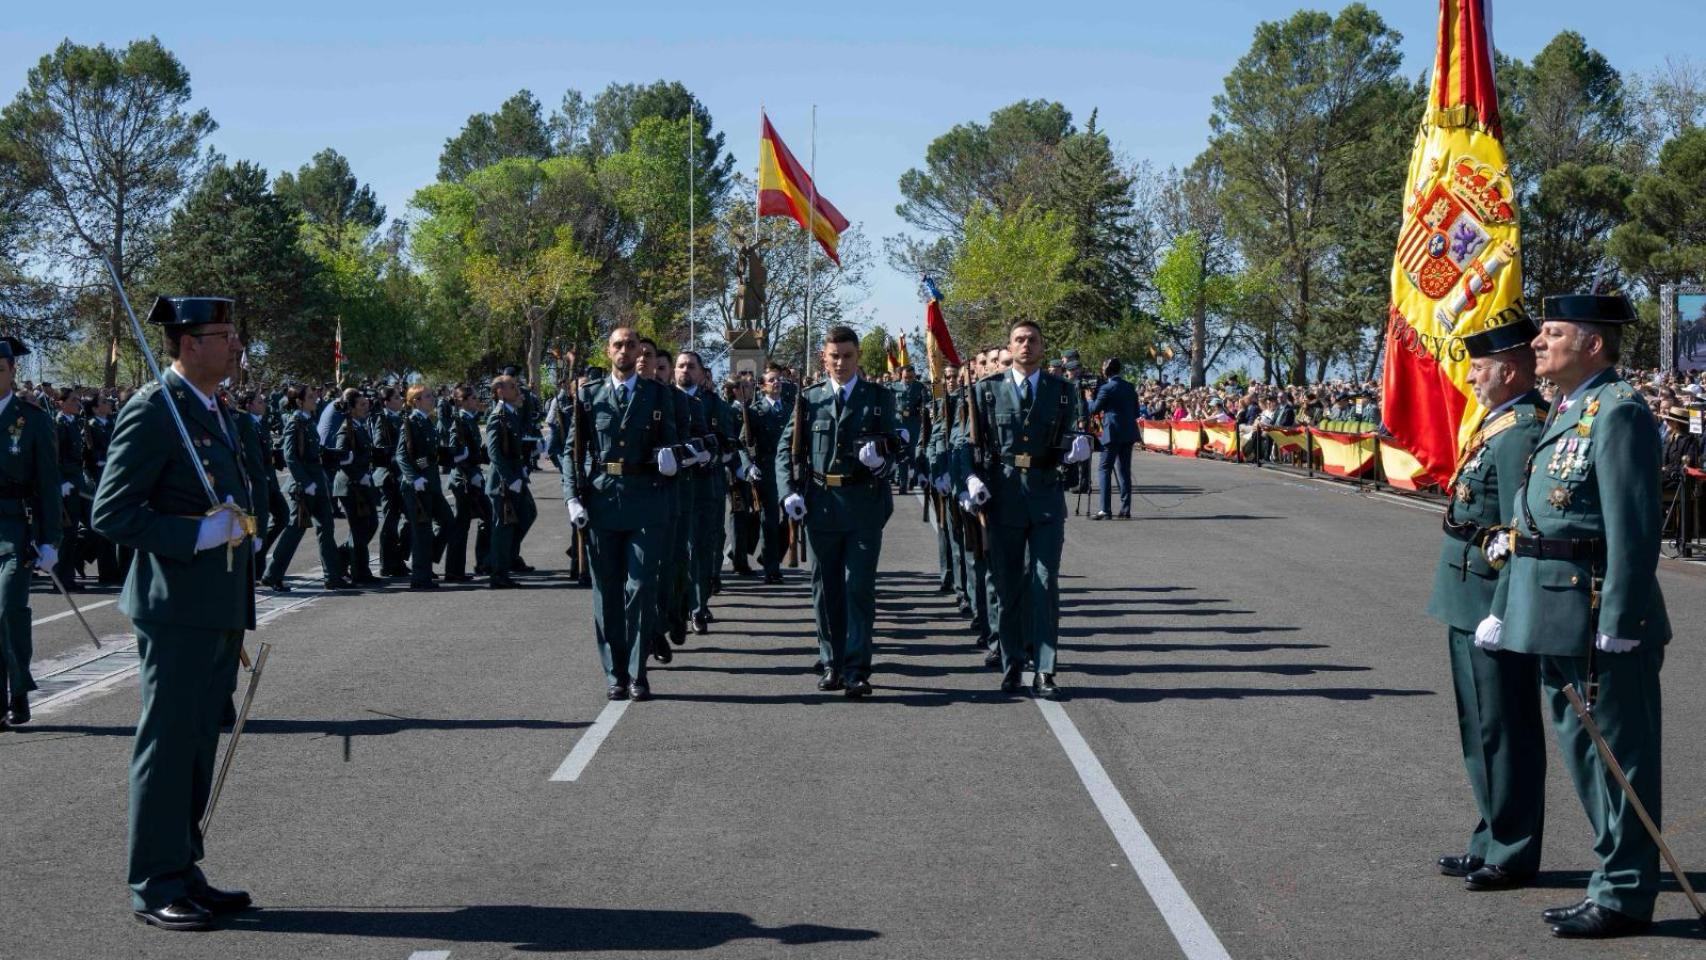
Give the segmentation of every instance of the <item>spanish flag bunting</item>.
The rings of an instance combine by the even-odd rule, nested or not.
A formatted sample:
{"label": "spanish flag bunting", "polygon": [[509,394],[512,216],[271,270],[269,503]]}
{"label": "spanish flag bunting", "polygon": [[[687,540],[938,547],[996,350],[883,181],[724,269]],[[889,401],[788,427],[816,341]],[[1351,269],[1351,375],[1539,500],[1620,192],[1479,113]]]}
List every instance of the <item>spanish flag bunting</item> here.
{"label": "spanish flag bunting", "polygon": [[1467,382],[1469,362],[1462,337],[1523,318],[1517,209],[1506,158],[1493,73],[1490,0],[1441,0],[1437,54],[1428,107],[1417,135],[1405,187],[1404,211],[1393,269],[1383,380],[1385,426],[1421,465],[1427,477],[1442,486],[1449,481],[1459,446],[1471,436],[1483,413]]}
{"label": "spanish flag bunting", "polygon": [[848,228],[849,222],[822,194],[815,192],[813,180],[776,133],[767,117],[761,114],[762,126],[759,156],[758,211],[760,216],[786,216],[814,234],[825,254],[839,266],[837,247],[840,235]]}

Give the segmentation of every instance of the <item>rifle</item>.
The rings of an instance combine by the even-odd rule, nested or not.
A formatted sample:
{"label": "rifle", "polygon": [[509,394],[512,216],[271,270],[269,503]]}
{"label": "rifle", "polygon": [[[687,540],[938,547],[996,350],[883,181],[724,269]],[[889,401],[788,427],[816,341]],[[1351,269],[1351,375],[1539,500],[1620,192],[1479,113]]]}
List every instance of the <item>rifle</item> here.
{"label": "rifle", "polygon": [[[806,451],[806,426],[804,416],[805,400],[802,389],[795,395],[792,416],[792,436],[790,442],[790,483],[793,489],[803,497],[803,492],[809,482],[808,455]],[[803,530],[801,522],[790,519],[788,523],[789,531],[788,566],[796,569],[800,564]]]}
{"label": "rifle", "polygon": [[[930,520],[931,506],[935,491],[932,478],[926,470],[922,485],[922,498],[923,504],[921,522],[928,524]],[[914,449],[919,452],[926,450],[933,431],[933,419],[927,405],[922,414],[922,423],[917,444]],[[941,516],[939,506],[936,513]],[[913,467],[917,473],[917,463]]]}
{"label": "rifle", "polygon": [[[741,408],[742,420],[739,439],[750,455],[757,445],[751,414],[751,406],[755,399],[743,401]],[[756,481],[746,481],[748,490],[747,499],[751,512],[757,514],[761,512],[761,489]]]}
{"label": "rifle", "polygon": [[[964,415],[968,417],[966,429],[974,467],[986,473],[990,458],[985,451],[977,406],[976,383],[965,386]],[[963,524],[966,540],[966,549],[977,555],[982,555],[986,550],[987,521],[983,511],[974,505],[971,511],[974,521]]]}
{"label": "rifle", "polygon": [[[582,414],[579,394],[580,384],[572,381],[569,393],[570,413],[569,419],[570,457],[566,469],[571,471],[572,487],[578,497],[588,481],[582,471],[587,452],[587,439],[585,433],[585,419]],[[585,529],[577,526],[573,531],[574,547],[579,571],[586,576],[588,559],[587,553],[588,547]]]}

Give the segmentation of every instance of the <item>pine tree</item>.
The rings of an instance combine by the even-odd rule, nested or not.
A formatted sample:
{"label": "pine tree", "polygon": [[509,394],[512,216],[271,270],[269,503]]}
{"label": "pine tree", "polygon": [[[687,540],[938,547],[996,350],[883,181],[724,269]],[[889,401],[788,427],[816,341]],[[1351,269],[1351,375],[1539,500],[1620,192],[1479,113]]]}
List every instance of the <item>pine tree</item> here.
{"label": "pine tree", "polygon": [[1133,194],[1133,178],[1119,167],[1106,134],[1097,128],[1097,113],[1093,111],[1085,128],[1062,141],[1059,166],[1047,204],[1072,227],[1075,254],[1066,276],[1075,289],[1049,320],[1052,334],[1056,340],[1071,341],[1115,322],[1129,312],[1141,291],[1140,266],[1142,252]]}

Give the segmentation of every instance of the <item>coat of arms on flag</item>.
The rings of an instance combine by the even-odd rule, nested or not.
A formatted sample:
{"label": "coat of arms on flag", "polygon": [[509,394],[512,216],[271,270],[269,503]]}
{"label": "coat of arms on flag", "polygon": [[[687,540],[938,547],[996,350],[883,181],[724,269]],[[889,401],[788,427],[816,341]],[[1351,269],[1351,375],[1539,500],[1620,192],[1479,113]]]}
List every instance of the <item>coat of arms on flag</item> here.
{"label": "coat of arms on flag", "polygon": [[[1405,221],[1398,248],[1398,258],[1407,278],[1428,300],[1444,300],[1467,272],[1472,274],[1470,301],[1481,291],[1491,288],[1492,274],[1510,264],[1511,256],[1481,257],[1493,243],[1488,229],[1514,225],[1515,213],[1509,198],[1508,177],[1466,155],[1454,161],[1450,178],[1436,182],[1406,209]],[[1461,309],[1444,311],[1439,318],[1448,330],[1455,327]],[[1501,244],[1496,253],[1505,253]]]}

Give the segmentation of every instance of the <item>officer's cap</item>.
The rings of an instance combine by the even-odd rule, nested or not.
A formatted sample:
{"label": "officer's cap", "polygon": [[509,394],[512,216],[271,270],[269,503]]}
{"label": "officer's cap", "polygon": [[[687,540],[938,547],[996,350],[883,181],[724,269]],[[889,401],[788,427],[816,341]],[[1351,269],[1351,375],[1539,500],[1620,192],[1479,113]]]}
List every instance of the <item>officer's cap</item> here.
{"label": "officer's cap", "polygon": [[30,352],[27,346],[18,338],[8,335],[0,336],[0,358],[15,360],[24,356]]}
{"label": "officer's cap", "polygon": [[234,299],[218,297],[158,297],[149,313],[148,322],[162,325],[168,329],[177,329],[210,324],[234,324]]}
{"label": "officer's cap", "polygon": [[1510,351],[1527,348],[1538,332],[1538,327],[1531,318],[1525,316],[1515,321],[1489,328],[1463,338],[1464,345],[1470,358],[1483,358]]}
{"label": "officer's cap", "polygon": [[1624,295],[1575,294],[1545,297],[1542,302],[1542,321],[1561,321],[1617,325],[1623,325],[1635,322],[1638,318],[1632,302]]}

